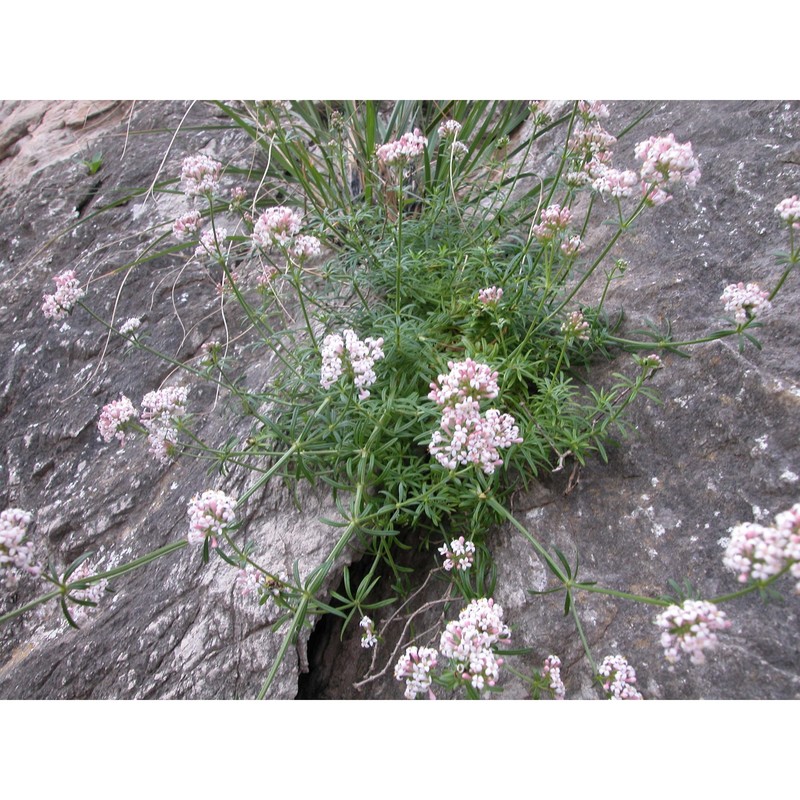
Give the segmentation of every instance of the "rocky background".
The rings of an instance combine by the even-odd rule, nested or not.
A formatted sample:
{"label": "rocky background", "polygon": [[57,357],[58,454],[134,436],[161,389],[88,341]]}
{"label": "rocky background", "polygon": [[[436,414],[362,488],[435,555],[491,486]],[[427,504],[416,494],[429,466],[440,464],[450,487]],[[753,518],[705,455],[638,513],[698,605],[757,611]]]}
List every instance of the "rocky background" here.
{"label": "rocky background", "polygon": [[[102,443],[95,424],[101,407],[124,393],[135,401],[165,383],[186,383],[196,428],[203,439],[219,442],[236,430],[235,407],[161,362],[107,338],[103,326],[79,310],[62,327],[41,316],[42,294],[53,292],[52,276],[72,268],[89,288],[89,305],[104,319],[142,317],[150,344],[182,362],[200,358],[202,344],[225,336],[214,279],[175,255],[147,260],[153,238],[168,234],[182,197],[145,194],[146,187],[178,176],[182,158],[201,149],[228,163],[247,161],[246,143],[210,105],[175,102],[1,103],[0,107],[0,442],[0,508],[19,507],[35,512],[36,556],[62,566],[89,548],[98,552],[93,562],[106,569],[185,536],[187,499],[208,487],[243,491],[246,477],[209,474],[207,463],[184,458],[165,468],[149,456],[142,441],[120,448]],[[765,521],[799,501],[800,328],[795,311],[800,293],[798,275],[791,275],[759,334],[763,351],[728,340],[693,347],[691,360],[669,355],[653,382],[663,403],[639,402],[627,417],[633,433],[610,452],[610,463],[590,462],[569,490],[570,467],[515,497],[513,509],[539,539],[581,559],[581,577],[614,588],[655,595],[670,591],[666,581],[688,579],[708,597],[737,590],[736,577],[722,567],[723,542],[733,524],[754,519]],[[756,281],[770,288],[781,274],[773,252],[787,249],[787,233],[773,209],[781,199],[800,192],[800,102],[656,102],[651,115],[617,145],[615,164],[633,168],[633,145],[643,138],[672,131],[679,141],[691,140],[704,174],[696,189],[645,215],[613,255],[631,263],[609,294],[609,309],[625,309],[627,330],[671,320],[676,339],[698,338],[720,322],[720,294],[728,283]],[[269,630],[275,613],[238,594],[234,571],[216,559],[203,569],[197,550],[186,549],[115,581],[115,592],[75,630],[67,628],[55,605],[0,626],[0,698],[248,698],[256,695],[283,637]],[[800,603],[789,580],[781,587],[786,601],[766,604],[753,595],[724,607],[733,623],[704,667],[664,662],[651,607],[582,594],[578,607],[595,658],[622,652],[635,667],[645,698],[795,698],[800,690]],[[499,572],[496,594],[514,631],[513,645],[532,652],[509,663],[522,672],[538,669],[549,652],[561,656],[568,699],[598,697],[573,624],[556,596],[531,596],[545,587],[547,574],[532,550],[512,529],[499,529],[490,541]],[[363,684],[372,657],[359,647],[357,628],[345,633],[325,619],[287,655],[270,697],[402,698],[402,686],[389,674]],[[305,574],[327,556],[336,534],[317,519],[335,514],[325,493],[302,489],[297,506],[287,488],[274,483],[249,505],[244,530],[267,565],[288,572],[296,559]],[[247,385],[259,389],[270,381],[267,354],[243,351],[238,355]],[[616,101],[606,127],[616,131],[652,104]],[[30,582],[21,582],[18,596],[0,596],[0,614],[35,596]],[[525,698],[527,685],[507,672],[503,698]],[[596,372],[601,383],[628,366],[625,356]],[[379,646],[375,672],[388,663],[394,643],[390,638]],[[102,151],[102,165],[93,175],[83,162]],[[419,601],[441,595],[441,585],[432,580]],[[358,557],[348,552],[326,588],[336,588],[343,564]],[[119,271],[137,257],[137,269]]]}

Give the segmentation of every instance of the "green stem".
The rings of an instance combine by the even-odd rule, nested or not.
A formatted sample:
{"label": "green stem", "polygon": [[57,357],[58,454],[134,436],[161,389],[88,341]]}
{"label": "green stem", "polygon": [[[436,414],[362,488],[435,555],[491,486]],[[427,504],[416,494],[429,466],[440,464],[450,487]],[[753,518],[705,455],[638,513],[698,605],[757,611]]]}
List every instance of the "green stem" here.
{"label": "green stem", "polygon": [[591,665],[593,674],[597,674],[597,666],[592,656],[591,651],[575,606],[574,600],[571,597],[570,609],[580,638],[584,648],[585,653],[590,664]]}
{"label": "green stem", "polygon": [[546,550],[528,531],[502,504],[498,503],[494,498],[488,497],[486,502],[493,509],[508,520],[534,547],[562,583],[568,584],[569,580],[564,574],[560,566],[550,555]]}

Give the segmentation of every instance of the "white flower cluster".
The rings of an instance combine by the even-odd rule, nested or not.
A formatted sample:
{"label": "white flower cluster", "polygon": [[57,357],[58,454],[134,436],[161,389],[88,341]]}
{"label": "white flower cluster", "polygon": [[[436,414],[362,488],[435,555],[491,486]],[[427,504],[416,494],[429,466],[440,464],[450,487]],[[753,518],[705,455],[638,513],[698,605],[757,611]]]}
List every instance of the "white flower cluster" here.
{"label": "white flower cluster", "polygon": [[775,208],[775,212],[786,222],[791,225],[796,229],[800,229],[800,198],[796,195],[781,201]]}
{"label": "white flower cluster", "polygon": [[4,573],[4,582],[7,589],[12,592],[18,584],[19,572],[25,572],[35,577],[41,573],[41,567],[35,563],[31,543],[26,540],[27,529],[33,518],[31,513],[18,508],[9,508],[0,513],[0,573]]}
{"label": "white flower cluster", "polygon": [[141,319],[137,317],[130,317],[119,327],[119,332],[124,335],[133,335],[141,326]]}
{"label": "white flower cluster", "polygon": [[494,686],[499,676],[499,668],[503,662],[503,658],[497,658],[492,649],[495,644],[509,641],[510,631],[507,625],[503,623],[503,609],[490,598],[482,598],[473,601],[460,612],[458,619],[448,623],[441,637],[440,646],[441,654],[452,661],[455,669],[461,679],[480,691],[487,686]]}
{"label": "white flower cluster", "polygon": [[609,699],[616,700],[643,700],[642,694],[632,685],[636,683],[636,674],[634,668],[630,666],[625,658],[620,655],[608,655],[598,669],[598,674],[605,679],[602,684],[605,691],[609,693]]}
{"label": "white flower cluster", "polygon": [[235,514],[236,498],[217,490],[207,490],[201,494],[197,494],[189,501],[188,508],[190,523],[187,538],[190,544],[201,544],[210,536],[209,544],[213,548],[217,547],[217,537],[221,535],[224,529],[235,522]]}
{"label": "white flower cluster", "polygon": [[459,135],[462,129],[462,125],[455,120],[449,119],[441,123],[438,129],[439,136],[443,139],[456,139]]}
{"label": "white flower cluster", "polygon": [[473,541],[465,541],[465,537],[461,536],[451,541],[449,547],[445,544],[437,550],[444,558],[443,567],[447,572],[456,569],[462,571],[467,571],[472,566],[476,549]]}
{"label": "white flower cluster", "polygon": [[185,415],[188,392],[187,387],[166,387],[146,394],[142,401],[143,410],[139,419],[148,432],[148,440],[150,447],[150,453],[156,457],[161,463],[168,463],[176,445],[178,436],[177,425],[180,418]]}
{"label": "white flower cluster", "polygon": [[561,325],[561,331],[571,338],[575,338],[586,342],[589,338],[588,331],[590,327],[589,323],[584,317],[582,311],[572,311]]}
{"label": "white flower cluster", "polygon": [[565,697],[565,687],[561,675],[561,669],[562,663],[559,657],[551,654],[545,659],[542,672],[544,677],[549,677],[550,681],[549,687],[553,694],[553,699],[562,701]]}
{"label": "white flower cluster", "polygon": [[367,649],[374,647],[378,641],[375,632],[374,624],[370,617],[366,616],[363,616],[359,624],[363,631],[361,638],[361,647]]}
{"label": "white flower cluster", "polygon": [[431,696],[430,686],[432,681],[430,673],[437,663],[438,653],[434,648],[412,646],[408,647],[395,666],[394,674],[397,680],[406,680],[406,688],[404,694],[407,699],[415,699],[418,695],[427,693]]}
{"label": "white flower cluster", "polygon": [[715,632],[729,628],[731,623],[727,619],[725,613],[719,610],[714,604],[707,601],[686,600],[682,606],[671,605],[655,619],[655,624],[662,629],[661,644],[664,649],[666,660],[672,663],[679,661],[683,655],[689,655],[692,664],[699,665],[705,663],[705,655],[703,651],[715,648],[719,642]]}
{"label": "white flower cluster", "polygon": [[383,338],[374,339],[369,337],[361,341],[352,329],[345,329],[342,336],[335,334],[330,334],[325,337],[321,348],[322,362],[320,381],[322,387],[328,390],[343,374],[351,379],[359,392],[359,399],[364,400],[371,395],[366,387],[371,386],[378,379],[373,368],[376,361],[384,358],[383,345]]}
{"label": "white flower cluster", "polygon": [[759,285],[755,283],[744,284],[740,282],[736,284],[729,284],[719,299],[725,304],[724,309],[729,312],[733,312],[737,323],[743,324],[749,320],[770,310],[771,306],[768,292],[760,289]]}

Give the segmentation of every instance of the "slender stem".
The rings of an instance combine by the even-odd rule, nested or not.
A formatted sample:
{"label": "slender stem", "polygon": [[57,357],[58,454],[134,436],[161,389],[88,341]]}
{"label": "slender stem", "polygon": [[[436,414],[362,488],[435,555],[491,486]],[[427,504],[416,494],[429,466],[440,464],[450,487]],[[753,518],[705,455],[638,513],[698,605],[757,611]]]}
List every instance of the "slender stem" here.
{"label": "slender stem", "polygon": [[659,598],[653,598],[615,590],[593,585],[574,583],[572,588],[588,592],[601,594],[616,597],[622,599],[654,605],[661,606],[667,606],[672,605],[670,601]]}
{"label": "slender stem", "polygon": [[535,548],[547,563],[550,568],[562,583],[568,584],[569,580],[564,574],[561,568],[550,555],[546,550],[507,509],[490,496],[487,500],[487,504],[507,519]]}
{"label": "slender stem", "polygon": [[593,674],[597,674],[597,666],[592,656],[590,648],[577,612],[577,610],[573,599],[571,597],[570,609],[580,638],[583,645],[586,656],[592,668]]}

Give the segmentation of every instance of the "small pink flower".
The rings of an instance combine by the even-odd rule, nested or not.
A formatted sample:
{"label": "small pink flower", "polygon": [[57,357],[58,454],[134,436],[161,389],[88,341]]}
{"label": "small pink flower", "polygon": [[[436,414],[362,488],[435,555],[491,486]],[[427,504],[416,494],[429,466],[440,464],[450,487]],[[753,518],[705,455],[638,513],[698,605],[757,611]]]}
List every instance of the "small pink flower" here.
{"label": "small pink flower", "polygon": [[465,400],[495,399],[499,393],[499,386],[497,382],[498,372],[493,370],[487,365],[476,362],[470,358],[459,362],[449,361],[448,366],[450,370],[449,374],[440,374],[436,382],[430,384],[430,392],[427,397],[442,408],[446,406],[454,407],[459,403]]}
{"label": "small pink flower", "polygon": [[215,258],[219,258],[223,243],[228,236],[228,232],[226,228],[212,228],[203,233],[194,252],[194,258],[201,259],[209,257]]}
{"label": "small pink flower", "polygon": [[147,429],[150,452],[162,463],[169,463],[177,445],[178,435],[177,425],[180,419],[185,415],[188,392],[187,387],[167,387],[146,394],[142,401],[142,411],[140,418],[142,425]]}
{"label": "small pink flower", "polygon": [[575,235],[562,243],[560,247],[561,251],[568,257],[571,257],[581,252],[585,248],[579,235]]}
{"label": "small pink flower", "polygon": [[455,120],[449,119],[440,124],[438,130],[439,136],[443,139],[456,139],[459,135],[462,129],[462,125]]}

